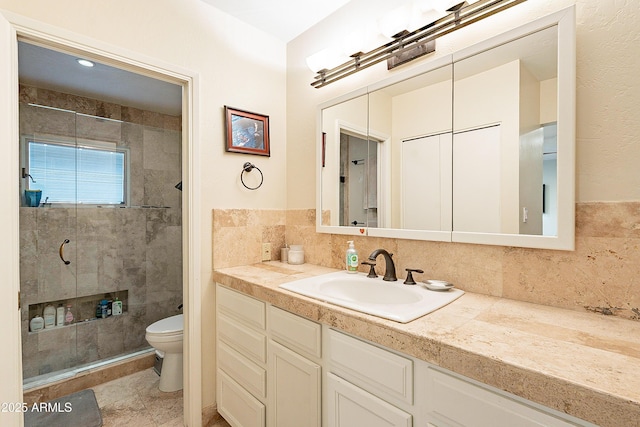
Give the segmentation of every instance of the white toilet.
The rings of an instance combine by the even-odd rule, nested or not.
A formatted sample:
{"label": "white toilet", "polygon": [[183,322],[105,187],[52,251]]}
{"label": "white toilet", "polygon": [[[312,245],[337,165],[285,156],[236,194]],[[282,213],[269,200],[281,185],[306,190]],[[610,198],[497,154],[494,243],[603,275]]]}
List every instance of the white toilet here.
{"label": "white toilet", "polygon": [[162,365],[159,387],[160,391],[169,392],[180,390],[183,388],[183,314],[179,314],[155,322],[147,327],[145,337],[148,342],[157,350],[164,353],[164,357]]}

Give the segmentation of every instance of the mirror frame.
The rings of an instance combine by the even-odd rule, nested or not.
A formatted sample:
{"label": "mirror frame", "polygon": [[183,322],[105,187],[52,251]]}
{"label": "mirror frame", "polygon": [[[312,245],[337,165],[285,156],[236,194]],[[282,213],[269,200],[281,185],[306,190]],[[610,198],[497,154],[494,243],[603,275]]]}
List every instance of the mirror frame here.
{"label": "mirror frame", "polygon": [[[326,102],[317,106],[316,160],[316,232],[325,233],[450,242],[561,250],[575,250],[575,141],[576,53],[575,6],[571,6],[451,54],[436,59],[407,71]],[[349,100],[413,77],[457,62],[493,48],[552,26],[558,26],[558,47],[557,138],[558,142],[557,165],[558,170],[557,185],[558,219],[557,236],[549,236],[451,231],[440,231],[322,225],[322,110]]]}

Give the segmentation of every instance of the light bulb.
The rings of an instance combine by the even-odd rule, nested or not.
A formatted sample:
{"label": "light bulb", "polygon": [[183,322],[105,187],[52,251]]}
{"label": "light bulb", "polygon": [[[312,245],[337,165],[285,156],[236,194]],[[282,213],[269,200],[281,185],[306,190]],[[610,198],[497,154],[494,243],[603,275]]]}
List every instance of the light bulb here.
{"label": "light bulb", "polygon": [[326,48],[306,58],[307,66],[314,72],[318,72],[323,69],[331,69],[342,63],[346,62],[349,58],[334,48]]}
{"label": "light bulb", "polygon": [[406,6],[402,6],[393,10],[388,13],[378,21],[380,32],[390,39],[395,35],[408,28],[410,17],[410,12]]}
{"label": "light bulb", "polygon": [[84,59],[77,59],[76,61],[81,65],[85,67],[93,67],[94,65],[94,63],[88,60]]}

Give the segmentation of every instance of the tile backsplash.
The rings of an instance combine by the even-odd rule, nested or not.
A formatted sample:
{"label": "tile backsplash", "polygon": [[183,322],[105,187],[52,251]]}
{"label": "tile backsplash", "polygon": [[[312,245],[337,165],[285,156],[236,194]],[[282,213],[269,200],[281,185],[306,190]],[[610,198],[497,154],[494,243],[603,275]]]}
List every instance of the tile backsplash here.
{"label": "tile backsplash", "polygon": [[[316,233],[314,209],[288,210],[263,210],[215,209],[213,215],[213,245],[214,269],[260,262],[260,243],[269,241],[272,245],[272,260],[279,260],[279,249],[285,244],[304,244],[305,262],[342,269],[347,242],[353,238],[360,257],[364,258],[375,249],[381,247],[393,252],[399,277],[405,277],[405,268],[420,268],[426,272],[422,275],[416,275],[416,279],[445,279],[466,291],[563,308],[616,316],[640,321],[640,202],[621,202],[613,203],[596,202],[576,204],[576,251],[562,251],[383,238],[378,238]],[[379,275],[384,271],[380,264],[376,269]],[[365,272],[364,266],[360,266],[360,271]]]}

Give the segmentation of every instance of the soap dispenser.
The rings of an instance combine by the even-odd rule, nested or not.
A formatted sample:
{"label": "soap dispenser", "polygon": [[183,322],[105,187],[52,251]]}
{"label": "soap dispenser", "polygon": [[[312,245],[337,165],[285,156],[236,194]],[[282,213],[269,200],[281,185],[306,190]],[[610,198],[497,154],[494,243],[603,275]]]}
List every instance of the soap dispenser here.
{"label": "soap dispenser", "polygon": [[346,269],[348,273],[357,273],[358,265],[358,255],[357,251],[354,246],[354,242],[348,240],[349,246],[346,252]]}

